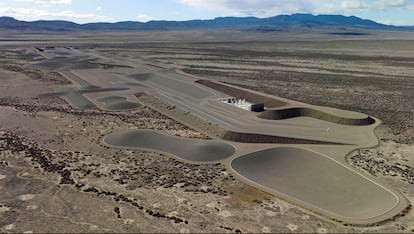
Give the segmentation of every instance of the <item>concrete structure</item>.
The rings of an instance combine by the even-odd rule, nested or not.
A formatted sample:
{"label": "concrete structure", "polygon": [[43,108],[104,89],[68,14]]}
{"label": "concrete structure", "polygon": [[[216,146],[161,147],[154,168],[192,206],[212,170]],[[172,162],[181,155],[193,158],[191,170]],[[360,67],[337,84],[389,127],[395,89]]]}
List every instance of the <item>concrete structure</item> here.
{"label": "concrete structure", "polygon": [[253,112],[261,112],[265,111],[265,105],[263,103],[259,103],[257,104],[253,104],[251,105],[249,110]]}
{"label": "concrete structure", "polygon": [[246,99],[240,99],[232,97],[231,98],[225,99],[223,102],[236,107],[239,108],[250,111],[255,112],[263,112],[265,109],[264,103],[258,103],[256,104],[246,101]]}
{"label": "concrete structure", "polygon": [[[402,194],[377,182],[370,176],[359,172],[350,166],[345,159],[348,154],[357,149],[377,146],[379,142],[373,130],[380,124],[379,120],[364,114],[325,107],[311,105],[221,83],[208,80],[200,80],[177,71],[173,65],[159,64],[150,64],[138,58],[113,57],[109,59],[90,51],[72,50],[57,48],[51,51],[37,52],[47,59],[31,65],[57,72],[72,81],[78,89],[79,95],[69,100],[76,103],[80,97],[99,107],[100,101],[117,100],[137,101],[135,94],[146,93],[163,101],[169,108],[161,113],[172,116],[178,109],[187,114],[175,117],[177,121],[185,122],[190,114],[208,123],[209,129],[223,129],[244,136],[265,136],[280,139],[295,139],[305,143],[294,143],[280,140],[268,143],[234,140],[226,142],[216,138],[215,142],[197,141],[184,141],[148,132],[119,132],[114,142],[106,141],[122,147],[148,148],[180,156],[186,160],[206,163],[217,160],[223,162],[231,173],[245,183],[280,197],[314,212],[351,224],[369,224],[381,222],[400,214],[409,204]],[[107,64],[116,63],[126,66],[110,71],[89,65],[85,61],[91,59]],[[104,92],[83,92],[82,87],[97,89]],[[200,121],[193,121],[187,125],[196,129]],[[266,106],[265,112],[259,114],[249,111],[259,111]],[[182,149],[175,146],[186,143],[188,147]],[[232,105],[247,111],[227,107]],[[152,108],[160,110],[155,102]],[[221,155],[217,153],[225,150],[227,154]],[[200,132],[207,133],[206,129],[200,128]],[[203,156],[195,159],[194,155]],[[150,142],[149,137],[155,137]]]}

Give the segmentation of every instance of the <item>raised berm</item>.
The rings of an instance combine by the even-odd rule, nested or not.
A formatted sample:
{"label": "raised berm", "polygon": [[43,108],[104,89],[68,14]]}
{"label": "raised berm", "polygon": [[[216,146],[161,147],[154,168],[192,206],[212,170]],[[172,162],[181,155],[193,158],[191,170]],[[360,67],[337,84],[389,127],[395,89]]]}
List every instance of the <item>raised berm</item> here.
{"label": "raised berm", "polygon": [[251,143],[262,143],[285,144],[312,144],[335,145],[344,145],[346,144],[338,142],[330,141],[321,141],[308,139],[294,138],[281,136],[269,135],[249,133],[237,132],[233,131],[225,130],[221,136],[220,134],[220,138],[224,140],[236,142]]}
{"label": "raised berm", "polygon": [[257,117],[270,120],[280,120],[293,118],[300,117],[308,117],[322,120],[338,124],[347,125],[358,126],[362,126],[374,124],[376,122],[373,118],[368,116],[365,118],[357,119],[341,117],[317,110],[309,108],[287,108],[289,109],[267,110],[259,114]]}
{"label": "raised berm", "polygon": [[252,153],[236,158],[231,162],[231,166],[238,174],[252,182],[260,185],[272,192],[286,198],[291,201],[301,204],[310,209],[349,223],[369,223],[383,220],[383,217],[395,210],[400,202],[399,196],[387,189],[341,164],[325,156],[304,149],[288,147],[278,147]]}
{"label": "raised berm", "polygon": [[127,101],[127,98],[123,97],[115,96],[109,96],[107,97],[106,97],[98,99],[98,101],[105,103],[104,104],[103,108],[108,110],[115,111],[129,110],[141,107],[142,106],[141,104]]}
{"label": "raised berm", "polygon": [[166,154],[171,154],[181,159],[197,163],[206,163],[220,161],[229,157],[235,153],[235,149],[233,146],[223,142],[212,140],[192,139],[165,135],[152,130],[130,130],[114,133],[109,135],[104,138],[104,142],[109,145],[117,147],[148,149],[168,153]]}
{"label": "raised berm", "polygon": [[267,110],[257,115],[257,117],[270,120],[281,120],[299,117],[308,117],[321,120],[344,125],[361,126],[374,124],[376,122],[373,118],[368,116],[364,118],[358,119],[349,118],[338,116],[314,109],[310,108],[300,107],[280,109],[274,109],[288,106],[289,103],[264,95],[244,89],[221,83],[207,80],[197,80],[196,83],[198,83],[218,91],[238,99],[244,99],[249,102],[254,103],[264,103],[264,105]]}

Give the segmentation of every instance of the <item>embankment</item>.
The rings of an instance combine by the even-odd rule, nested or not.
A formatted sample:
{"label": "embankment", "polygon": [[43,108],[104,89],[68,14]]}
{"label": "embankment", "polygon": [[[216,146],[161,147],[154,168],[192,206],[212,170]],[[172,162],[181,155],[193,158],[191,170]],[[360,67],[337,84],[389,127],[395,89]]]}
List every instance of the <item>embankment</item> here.
{"label": "embankment", "polygon": [[367,116],[366,118],[356,119],[341,117],[317,110],[308,108],[287,108],[289,109],[268,110],[259,114],[257,117],[270,120],[280,120],[298,117],[308,117],[321,120],[343,125],[362,126],[374,124],[376,121],[371,117]]}
{"label": "embankment", "polygon": [[246,133],[242,133],[228,130],[216,124],[214,124],[203,119],[166,102],[154,96],[143,93],[137,93],[136,96],[140,102],[161,113],[189,127],[213,137],[219,138],[224,140],[236,142],[251,143],[263,143],[286,144],[336,144],[340,145],[342,143],[329,142],[287,137]]}

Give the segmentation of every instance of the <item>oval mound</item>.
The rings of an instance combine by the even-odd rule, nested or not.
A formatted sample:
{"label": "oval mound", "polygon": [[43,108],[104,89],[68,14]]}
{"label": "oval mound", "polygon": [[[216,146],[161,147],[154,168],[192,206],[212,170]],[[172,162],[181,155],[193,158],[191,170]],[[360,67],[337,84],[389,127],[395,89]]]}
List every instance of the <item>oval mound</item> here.
{"label": "oval mound", "polygon": [[235,159],[231,163],[232,168],[243,177],[291,200],[302,203],[303,205],[323,213],[345,221],[352,222],[356,220],[369,220],[383,215],[394,209],[399,203],[399,199],[394,193],[339,163],[322,155],[302,149],[287,147],[282,147],[278,148],[273,148],[248,154]]}
{"label": "oval mound", "polygon": [[110,145],[118,147],[150,149],[167,153],[172,154],[182,159],[194,162],[202,162],[204,163],[220,161],[229,157],[235,153],[235,149],[232,145],[219,141],[184,138],[165,135],[152,130],[131,130],[123,132],[113,133],[104,138],[104,142]]}
{"label": "oval mound", "polygon": [[129,110],[141,107],[142,105],[138,103],[132,102],[127,101],[127,98],[123,97],[113,96],[109,96],[97,100],[104,103],[105,103],[103,107],[104,108],[111,111],[116,111]]}
{"label": "oval mound", "polygon": [[356,126],[362,126],[371,125],[377,122],[373,118],[368,116],[364,118],[358,119],[349,118],[343,117],[338,116],[314,109],[308,108],[286,108],[288,109],[267,110],[258,115],[259,119],[260,118],[271,120],[281,120],[299,117],[308,117],[325,121],[338,124]]}

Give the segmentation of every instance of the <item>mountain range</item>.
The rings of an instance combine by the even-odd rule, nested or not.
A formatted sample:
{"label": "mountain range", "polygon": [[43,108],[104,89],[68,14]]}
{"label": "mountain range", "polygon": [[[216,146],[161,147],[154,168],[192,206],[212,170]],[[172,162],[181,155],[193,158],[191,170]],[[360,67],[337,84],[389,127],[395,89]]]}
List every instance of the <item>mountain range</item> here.
{"label": "mountain range", "polygon": [[289,30],[293,28],[317,28],[324,27],[345,28],[347,27],[365,29],[398,30],[414,30],[414,27],[405,26],[400,27],[382,24],[369,20],[359,18],[354,16],[332,15],[293,14],[291,15],[281,15],[267,18],[245,17],[221,17],[209,20],[168,21],[150,21],[146,23],[132,21],[128,21],[113,23],[96,23],[78,24],[70,21],[52,20],[45,21],[43,20],[30,22],[17,20],[11,17],[0,17],[0,29],[20,30],[66,31],[91,30],[176,30],[199,29],[235,29],[265,31],[278,31]]}

